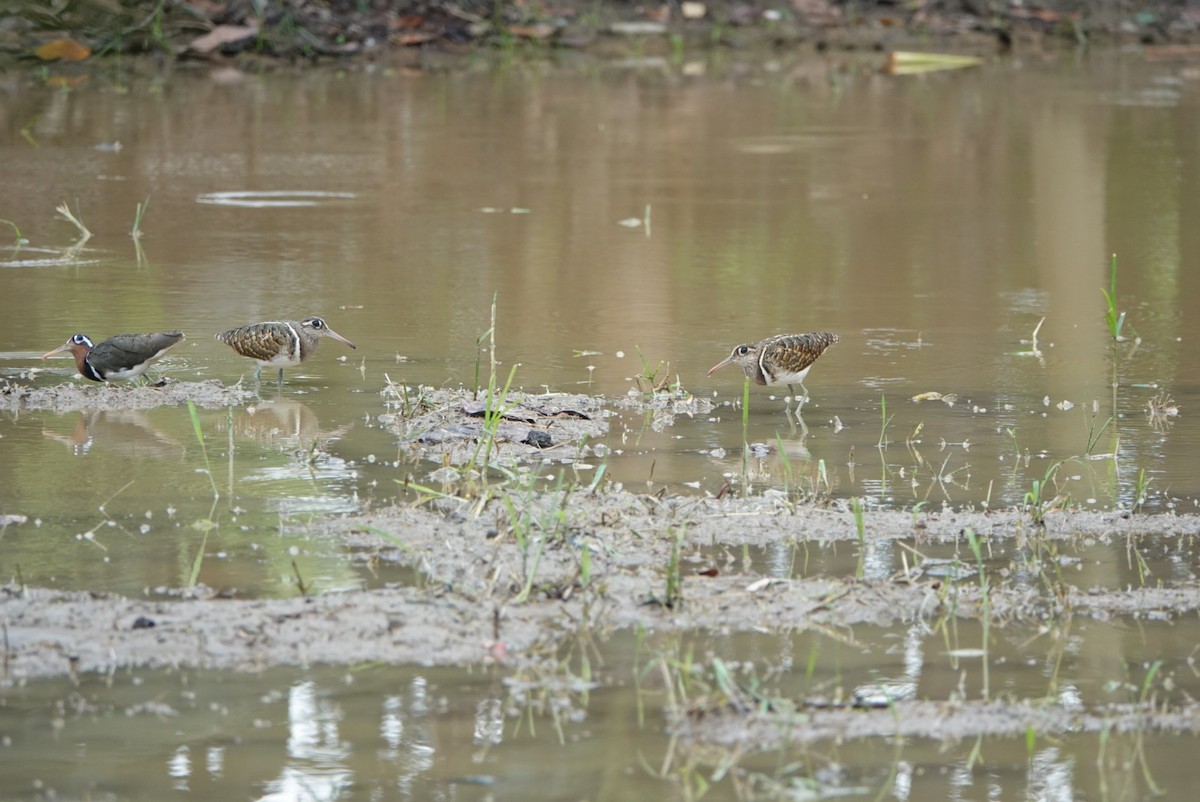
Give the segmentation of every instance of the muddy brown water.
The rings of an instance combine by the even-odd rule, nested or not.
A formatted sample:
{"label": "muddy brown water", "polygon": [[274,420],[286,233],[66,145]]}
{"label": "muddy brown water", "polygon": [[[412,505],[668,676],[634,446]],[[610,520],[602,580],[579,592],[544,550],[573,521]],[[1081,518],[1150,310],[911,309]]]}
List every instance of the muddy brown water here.
{"label": "muddy brown water", "polygon": [[[468,671],[363,665],[356,668],[275,669],[261,673],[122,671],[111,677],[85,675],[74,687],[40,679],[6,691],[0,718],[8,798],[158,798],[178,792],[195,798],[338,799],[363,795],[401,799],[684,799],[729,756],[722,748],[676,742],[662,734],[661,706],[666,695],[649,655],[684,655],[693,648],[785,673],[784,691],[820,699],[886,678],[915,684],[956,685],[964,668],[949,657],[941,636],[864,630],[852,646],[837,638],[751,635],[713,639],[709,634],[638,638],[628,633],[601,644],[604,660],[594,659],[585,680],[578,652],[547,690],[530,692],[525,683],[543,683],[545,678],[505,677],[493,670]],[[883,738],[798,740],[792,747],[767,742],[743,756],[738,767],[740,796],[719,783],[710,798],[777,799],[788,786],[814,794],[873,799],[880,789],[893,789],[895,798],[1019,798],[1072,791],[1076,799],[1141,798],[1131,765],[1166,784],[1192,752],[1195,736],[1169,737],[1154,733],[1037,731],[1031,743],[1018,723],[1018,736],[956,740],[950,712],[942,710],[942,737]],[[1009,693],[1044,696],[1055,668],[1043,662],[1020,670],[1026,659],[1003,647],[995,680]],[[1080,679],[1053,687],[1067,710],[1092,694],[1124,699],[1134,693],[1122,682],[1103,690],[1104,674],[1068,659],[1061,670]],[[1089,624],[1078,638],[1120,636],[1112,625]],[[1174,788],[1167,798],[1189,799],[1187,790]]]}
{"label": "muddy brown water", "polygon": [[[473,386],[494,299],[500,376],[527,390],[626,396],[647,371],[684,391],[661,409],[618,407],[585,460],[546,456],[543,485],[602,477],[637,492],[704,495],[820,492],[878,509],[1012,508],[1062,459],[1051,485],[1085,510],[1194,511],[1198,502],[1195,349],[1200,191],[1199,74],[1192,63],[1148,62],[1131,53],[1006,59],[974,71],[897,80],[877,73],[873,59],[754,59],[685,65],[537,65],[423,74],[380,67],[263,74],[193,68],[162,77],[100,70],[69,92],[11,75],[0,112],[4,189],[0,225],[0,378],[35,390],[75,381],[69,360],[36,359],[71,335],[184,328],[189,338],[150,373],[180,382],[248,380],[251,367],[211,336],[243,322],[320,313],[358,349],[325,339],[315,357],[251,400],[197,409],[204,449],[182,405],[137,408],[120,400],[47,409],[15,405],[0,410],[0,515],[24,517],[0,530],[0,577],[36,587],[172,599],[198,569],[201,583],[248,599],[297,596],[297,575],[322,594],[430,582],[418,566],[377,563],[318,524],[407,499],[397,479],[433,484],[442,461],[418,459],[397,435],[386,385]],[[646,662],[634,633],[600,639],[594,692],[566,694],[561,740],[552,716],[520,714],[506,669],[381,667],[117,673],[113,678],[35,679],[5,689],[0,738],[22,774],[11,797],[155,798],[184,788],[195,798],[335,799],[370,792],[407,798],[597,798],[688,798],[722,761],[725,729],[672,746],[657,695],[640,710],[633,682]],[[779,781],[872,798],[889,782],[897,798],[1139,798],[1156,784],[1179,794],[1195,736],[1154,730],[1104,734],[1048,732],[1028,754],[1023,734],[986,738],[981,765],[968,742],[863,740],[747,752],[744,775],[716,782],[711,798],[779,797]],[[1195,697],[1193,619],[1155,625],[1117,614],[1062,630],[1057,653],[1035,627],[1008,633],[993,646],[992,691],[1023,699],[1134,701],[1154,661],[1152,696],[1176,704]],[[979,658],[955,657],[946,637],[893,626],[828,637],[805,680],[814,634],[692,633],[693,651],[792,676],[772,691],[798,700],[918,673],[919,699],[978,698]],[[807,436],[785,416],[782,389],[752,387],[745,433],[736,372],[704,373],[738,342],[804,329],[842,335],[808,376]],[[1195,587],[1195,543],[1186,535],[1138,542],[1077,539],[1059,555],[1081,588]],[[860,561],[855,542],[791,541],[690,551],[687,560],[767,576],[853,576]],[[912,556],[891,540],[873,544],[862,560],[864,578],[881,582]],[[1114,345],[1103,323],[1111,254],[1116,253],[1124,340]],[[906,542],[925,556],[974,565],[965,546]],[[1021,572],[1020,547],[996,543],[986,570]],[[65,201],[93,233],[85,243],[53,210]],[[149,199],[139,248],[129,236],[137,204]],[[983,635],[961,624],[956,636],[978,645]],[[686,653],[675,641],[650,653]],[[955,399],[913,401],[932,391]]]}

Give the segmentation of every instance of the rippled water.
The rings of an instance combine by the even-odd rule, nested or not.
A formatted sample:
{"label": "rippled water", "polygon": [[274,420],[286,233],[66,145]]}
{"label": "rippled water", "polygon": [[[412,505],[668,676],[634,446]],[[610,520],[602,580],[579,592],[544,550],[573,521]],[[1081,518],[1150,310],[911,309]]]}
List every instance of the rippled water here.
{"label": "rippled water", "polygon": [[[251,557],[211,561],[209,581],[270,594],[296,551],[336,586],[363,581],[338,567],[337,549],[289,533],[310,517],[396,499],[396,478],[425,476],[439,465],[412,464],[378,420],[385,383],[470,386],[495,297],[500,365],[525,389],[625,395],[646,372],[717,406],[662,419],[623,412],[605,445],[608,476],[630,487],[716,494],[725,485],[822,491],[884,505],[1017,505],[1037,480],[1088,508],[1195,509],[1197,433],[1187,420],[1197,388],[1186,368],[1197,323],[1186,311],[1198,292],[1186,266],[1199,247],[1184,222],[1197,199],[1196,77],[1188,65],[1100,55],[897,80],[876,72],[872,60],[797,61],[686,78],[668,73],[522,66],[488,73],[305,72],[264,75],[182,72],[161,81],[104,73],[70,93],[25,82],[7,88],[6,205],[0,212],[30,244],[0,248],[0,374],[39,385],[71,380],[71,362],[35,358],[79,329],[94,336],[182,327],[190,336],[158,369],[173,378],[238,380],[253,368],[210,336],[243,322],[319,313],[360,347],[354,352],[331,340],[262,405],[201,414],[223,499],[216,509],[186,412],[7,413],[0,422],[4,509],[36,520],[36,534],[12,538],[30,581],[133,591],[179,584],[211,518],[221,525],[222,554]],[[785,412],[784,388],[754,388],[743,433],[737,369],[704,375],[735,344],[782,331],[833,330],[842,336],[810,373],[803,432]],[[1123,341],[1113,344],[1104,322],[1112,254],[1116,253]],[[68,569],[36,556],[85,534]],[[54,208],[66,201],[94,234],[83,244]],[[147,201],[140,247],[128,236],[138,204]]]}

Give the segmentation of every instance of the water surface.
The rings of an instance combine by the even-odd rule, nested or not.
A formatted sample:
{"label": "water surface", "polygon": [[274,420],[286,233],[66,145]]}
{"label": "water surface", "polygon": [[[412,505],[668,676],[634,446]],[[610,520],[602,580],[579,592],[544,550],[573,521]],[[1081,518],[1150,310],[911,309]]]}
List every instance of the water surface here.
{"label": "water surface", "polygon": [[[526,389],[625,395],[646,372],[720,406],[662,428],[636,414],[613,422],[608,475],[630,487],[713,493],[742,479],[742,442],[761,444],[750,461],[751,491],[825,478],[833,494],[890,506],[1015,504],[1050,473],[1056,490],[1085,507],[1188,511],[1196,507],[1195,430],[1186,420],[1198,387],[1184,367],[1198,323],[1185,312],[1199,291],[1185,266],[1200,246],[1184,222],[1197,202],[1196,77],[1188,66],[1113,55],[998,62],[980,70],[898,79],[879,74],[871,60],[783,61],[684,77],[671,71],[529,66],[447,74],[323,70],[263,75],[191,69],[158,79],[101,71],[76,91],[39,86],[32,78],[7,86],[4,217],[30,242],[0,251],[0,370],[9,379],[43,384],[71,380],[71,362],[35,359],[78,329],[94,336],[182,327],[190,337],[158,371],[178,380],[246,377],[252,367],[210,336],[242,322],[319,313],[360,347],[353,352],[332,341],[255,408],[202,414],[222,500],[216,507],[186,412],[7,413],[0,423],[0,504],[37,522],[9,538],[28,581],[125,590],[177,584],[209,520],[220,524],[220,549],[243,556],[207,580],[271,593],[279,563],[302,551],[332,578],[331,549],[291,536],[289,523],[396,499],[395,477],[426,475],[438,466],[411,465],[377,418],[384,384],[471,385],[494,297],[501,370]],[[803,329],[841,334],[808,377],[807,437],[784,412],[784,388],[752,388],[749,424],[743,438],[737,370],[704,375],[736,343]],[[1115,252],[1124,341],[1114,344],[1104,324],[1104,297]],[[76,541],[74,567],[48,569],[36,555],[94,530]],[[94,234],[76,251],[73,227],[53,211],[67,201]],[[140,252],[128,235],[138,203],[149,200]],[[1182,416],[1148,419],[1148,403],[1170,398]],[[935,390],[956,402],[910,400]],[[134,568],[128,548],[154,561]]]}
{"label": "water surface", "polygon": [[[1193,511],[1198,503],[1195,354],[1200,228],[1200,80],[1194,66],[1116,54],[1001,60],[982,69],[902,79],[883,76],[872,59],[792,59],[642,70],[532,65],[442,74],[366,69],[253,74],[196,68],[156,78],[100,70],[69,92],[23,76],[0,87],[2,194],[0,236],[0,377],[39,386],[73,380],[70,362],[36,359],[77,330],[94,336],[183,328],[190,338],[154,371],[180,381],[247,378],[252,368],[211,336],[245,322],[322,313],[358,350],[327,340],[316,356],[250,407],[200,412],[203,450],[185,409],[0,414],[0,512],[29,518],[0,532],[0,575],[33,585],[163,595],[197,580],[244,595],[295,595],[298,573],[321,592],[420,578],[362,570],[312,523],[401,498],[396,479],[425,477],[441,465],[414,462],[381,421],[386,384],[471,386],[494,299],[500,368],[526,390],[626,395],[646,372],[717,406],[673,421],[623,410],[594,462],[630,489],[700,493],[816,490],[888,507],[1020,505],[1037,480],[1085,508]],[[639,645],[626,633],[609,646],[586,705],[574,689],[566,723],[521,713],[500,670],[277,670],[252,678],[211,673],[128,673],[8,687],[0,717],[13,798],[230,798],[528,799],[531,786],[547,797],[681,798],[711,754],[675,754],[662,728],[660,699],[638,708]],[[1190,739],[1132,734],[984,743],[982,769],[973,745],[867,743],[745,758],[766,777],[794,764],[841,794],[873,799],[886,786],[896,798],[1140,798],[1149,776],[1168,789],[1186,789]],[[1015,631],[995,642],[992,690],[1021,698],[1104,702],[1133,697],[1158,657],[1176,702],[1196,694],[1189,627],[1084,622],[1060,635]],[[923,699],[981,692],[979,667],[952,661],[944,634],[862,630],[850,640],[791,634],[701,638],[697,650],[780,672],[780,694],[834,694],[878,678],[914,683]],[[809,329],[841,334],[809,376],[803,430],[787,417],[782,389],[754,387],[744,432],[737,372],[704,373],[737,343]],[[1117,544],[1084,544],[1071,554],[1091,582],[1109,587],[1195,580],[1192,543],[1143,544],[1150,580]],[[752,558],[766,574],[849,573],[854,557],[783,547]],[[1113,253],[1123,340],[1114,343],[1103,319]],[[865,567],[876,579],[897,568],[896,552],[879,549]],[[53,210],[65,202],[93,232],[86,242]],[[137,205],[148,201],[140,247],[129,237]],[[929,391],[954,396],[954,403],[911,400]],[[1172,401],[1179,417],[1147,416]],[[735,798],[727,784],[709,798]]]}

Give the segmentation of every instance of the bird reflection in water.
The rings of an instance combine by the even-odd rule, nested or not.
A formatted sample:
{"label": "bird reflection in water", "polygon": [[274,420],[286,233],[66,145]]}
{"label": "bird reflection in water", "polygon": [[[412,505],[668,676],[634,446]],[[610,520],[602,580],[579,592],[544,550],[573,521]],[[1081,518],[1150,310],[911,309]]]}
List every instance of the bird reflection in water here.
{"label": "bird reflection in water", "polygon": [[233,432],[235,436],[284,451],[314,451],[319,443],[338,439],[350,428],[349,424],[327,431],[322,431],[316,413],[307,405],[297,401],[281,398],[265,399],[257,404],[235,412],[232,420]]}
{"label": "bird reflection in water", "polygon": [[743,474],[742,447],[710,452],[722,467],[722,473],[729,477],[738,477],[751,485],[777,487],[811,487],[816,491],[827,490],[822,484],[825,480],[817,474],[817,468],[803,436],[784,438],[782,433],[777,433],[776,438],[768,442],[755,442],[748,444],[748,457],[745,461]]}
{"label": "bird reflection in water", "polygon": [[238,448],[231,441],[230,458],[230,483],[245,487],[250,483],[263,483],[270,488],[271,505],[283,514],[302,512],[348,512],[357,509],[353,480],[355,473],[353,465],[328,449],[328,444],[341,438],[351,427],[352,423],[330,430],[322,430],[317,415],[311,407],[297,401],[277,398],[265,400],[234,413],[232,417],[219,416],[218,428],[232,425],[232,440],[251,443],[286,458],[244,459],[235,467],[235,453],[245,454],[255,451],[253,447]]}
{"label": "bird reflection in water", "polygon": [[65,444],[77,456],[87,455],[95,445],[106,452],[132,458],[157,459],[177,459],[183,456],[185,449],[184,445],[156,427],[145,410],[107,410],[77,413],[73,430],[69,434],[43,426],[43,437]]}

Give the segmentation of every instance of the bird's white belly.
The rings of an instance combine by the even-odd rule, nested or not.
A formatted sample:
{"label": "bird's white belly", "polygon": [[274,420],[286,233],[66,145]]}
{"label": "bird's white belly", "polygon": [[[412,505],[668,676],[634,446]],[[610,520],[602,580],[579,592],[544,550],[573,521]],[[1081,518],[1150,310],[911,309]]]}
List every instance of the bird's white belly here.
{"label": "bird's white belly", "polygon": [[134,367],[115,370],[109,370],[105,375],[105,381],[115,380],[132,380],[141,376],[150,365],[150,360]]}
{"label": "bird's white belly", "polygon": [[298,352],[294,353],[279,353],[267,360],[259,359],[254,360],[263,367],[293,367],[301,364],[301,358]]}
{"label": "bird's white belly", "polygon": [[780,384],[802,384],[805,377],[811,369],[811,365],[802,370],[794,372],[790,372],[782,371],[771,376],[768,376],[767,384],[771,385]]}

